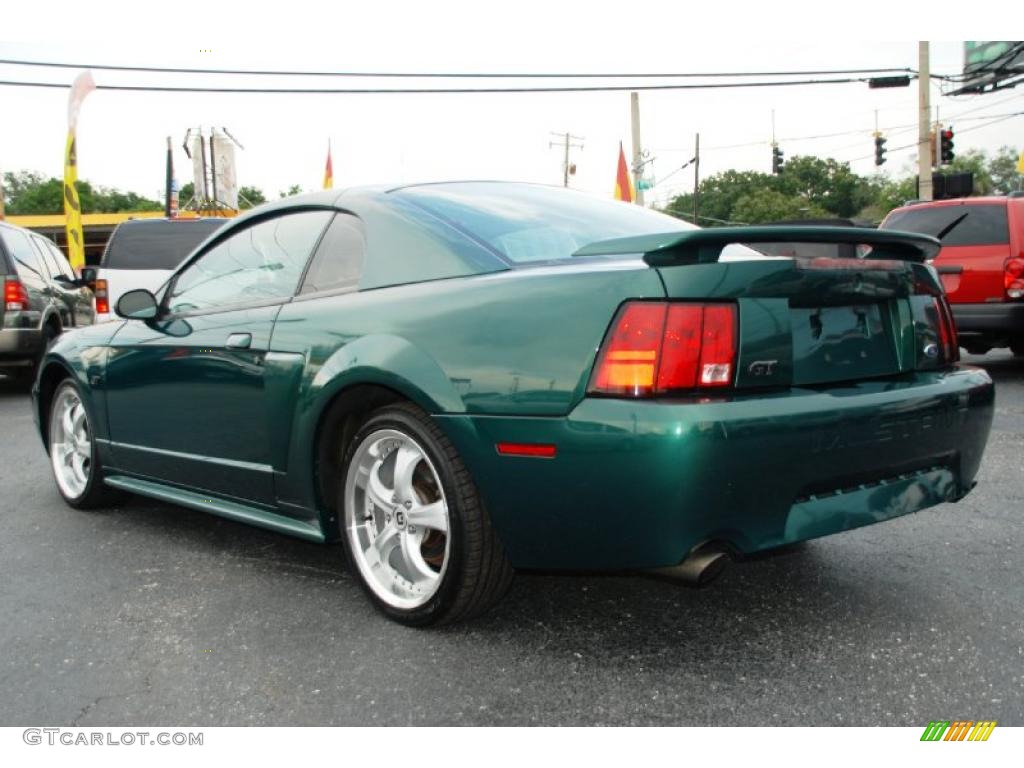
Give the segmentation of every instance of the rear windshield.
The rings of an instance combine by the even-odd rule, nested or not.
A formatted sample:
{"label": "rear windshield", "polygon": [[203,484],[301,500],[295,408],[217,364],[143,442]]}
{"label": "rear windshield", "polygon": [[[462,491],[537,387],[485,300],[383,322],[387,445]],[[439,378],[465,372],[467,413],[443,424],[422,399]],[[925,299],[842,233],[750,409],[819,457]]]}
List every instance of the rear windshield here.
{"label": "rear windshield", "polygon": [[107,245],[101,264],[104,268],[117,269],[174,269],[204,240],[225,223],[226,219],[203,219],[195,220],[126,222],[115,229]]}
{"label": "rear windshield", "polygon": [[[895,212],[882,223],[881,229],[898,230],[937,236],[952,225],[954,225],[941,239],[944,246],[1008,244],[1009,240],[1006,204],[980,205],[955,205],[913,208]],[[957,223],[953,224],[959,217],[964,217]]]}
{"label": "rear windshield", "polygon": [[428,185],[404,188],[392,194],[409,201],[450,224],[513,264],[522,264],[570,259],[574,252],[585,245],[607,239],[694,229],[692,225],[675,218],[639,206],[596,198],[558,188],[489,182],[466,182]]}

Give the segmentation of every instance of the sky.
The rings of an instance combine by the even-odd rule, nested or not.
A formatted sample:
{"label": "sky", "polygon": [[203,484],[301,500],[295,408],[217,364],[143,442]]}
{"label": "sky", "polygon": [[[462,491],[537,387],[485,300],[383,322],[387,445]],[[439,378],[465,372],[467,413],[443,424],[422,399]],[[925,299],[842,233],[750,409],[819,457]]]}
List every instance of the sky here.
{"label": "sky", "polygon": [[[140,17],[138,4],[106,3],[87,16],[18,9],[5,21],[3,35],[20,41],[0,42],[0,58],[85,64],[291,70],[439,72],[708,72],[917,67],[917,41],[878,38],[930,36],[932,72],[957,75],[962,69],[963,43],[939,37],[997,37],[1000,11],[986,16],[984,3],[971,4],[990,26],[923,27],[912,13],[865,2],[824,18],[821,3],[732,4],[727,12],[688,9],[683,3],[545,3],[529,0],[503,5],[451,1],[428,3],[276,4],[276,14],[193,8],[190,14],[152,14],[130,28],[121,20]],[[141,93],[97,90],[84,101],[78,127],[79,178],[156,198],[162,194],[166,139],[172,137],[178,182],[191,181],[191,166],[180,146],[188,128],[226,126],[245,148],[237,153],[239,183],[259,187],[271,198],[296,183],[308,192],[320,188],[329,140],[332,148],[335,187],[466,178],[562,183],[562,152],[553,131],[582,137],[583,148],[571,151],[577,171],[569,186],[599,195],[612,195],[619,141],[631,152],[629,92],[477,95],[290,95]],[[640,94],[641,134],[655,185],[647,201],[663,202],[693,185],[693,168],[677,170],[692,157],[695,133],[701,133],[701,177],[730,168],[770,172],[772,130],[787,158],[808,153],[849,162],[858,174],[874,173],[872,132],[876,125],[889,138],[888,174],[911,173],[916,151],[895,148],[916,142],[917,87],[875,91],[858,84],[647,92]],[[66,90],[0,86],[4,118],[0,123],[0,171],[32,170],[60,177],[66,122]],[[934,80],[931,94],[941,120],[957,129],[956,150],[1024,147],[1024,115],[989,124],[989,117],[1024,111],[1024,87],[977,96],[949,98]],[[228,85],[233,87],[451,85],[432,80],[398,81],[118,73],[94,69],[96,84]],[[70,83],[79,70],[0,65],[0,79]],[[941,4],[930,4],[928,15],[942,21]],[[501,85],[530,84],[506,79]]]}

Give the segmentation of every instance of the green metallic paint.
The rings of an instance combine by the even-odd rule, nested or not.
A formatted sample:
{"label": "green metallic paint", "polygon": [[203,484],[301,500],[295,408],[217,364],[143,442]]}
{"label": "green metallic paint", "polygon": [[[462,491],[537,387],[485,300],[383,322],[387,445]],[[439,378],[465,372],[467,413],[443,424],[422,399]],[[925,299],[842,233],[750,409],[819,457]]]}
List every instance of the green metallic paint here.
{"label": "green metallic paint", "polygon": [[[993,385],[983,370],[947,367],[922,352],[935,339],[928,316],[939,283],[933,269],[910,261],[894,269],[804,269],[789,258],[682,265],[674,258],[655,270],[638,259],[580,258],[564,265],[514,269],[451,242],[443,227],[408,221],[380,190],[367,193],[323,193],[301,203],[332,206],[360,216],[367,228],[367,270],[359,292],[301,296],[282,303],[164,321],[110,323],[65,335],[51,350],[46,364],[65,367],[77,378],[92,412],[109,482],[118,487],[319,541],[330,529],[315,492],[316,442],[321,421],[334,399],[356,386],[374,384],[418,404],[435,417],[470,469],[514,565],[539,567],[653,567],[677,564],[696,543],[719,538],[747,553],[909,512],[965,494],[977,471],[992,417]],[[586,388],[598,349],[619,306],[626,300],[736,301],[739,311],[739,355],[735,392],[649,400],[587,397]],[[861,304],[876,307],[880,341],[858,346],[841,335],[827,344],[794,348],[794,323],[818,309]],[[888,355],[889,376],[859,382],[795,387],[793,383],[831,377],[824,357],[830,347],[850,359],[862,351]],[[554,444],[555,459],[498,456],[498,441]],[[249,350],[225,350],[226,335],[241,330],[254,334]],[[124,451],[126,443],[165,453],[177,466],[141,461],[148,451]],[[251,213],[219,231],[216,241],[258,216]],[[261,210],[260,216],[297,206],[281,201]],[[793,239],[793,232],[772,228],[775,239]]]}
{"label": "green metallic paint", "polygon": [[867,259],[903,259],[921,262],[936,257],[942,244],[933,237],[921,234],[860,228],[819,226],[745,226],[741,227],[723,227],[610,239],[586,245],[573,254],[578,257],[636,253],[643,254],[645,262],[653,266],[687,265],[717,262],[725,247],[731,244],[784,243],[796,242],[803,243],[863,244],[873,246]]}
{"label": "green metallic paint", "polygon": [[144,496],[209,513],[232,520],[291,535],[317,543],[325,542],[319,526],[295,520],[291,518],[247,505],[185,489],[129,476],[120,475],[106,478],[107,485]]}
{"label": "green metallic paint", "polygon": [[[264,363],[275,318],[280,304],[153,321],[127,321],[111,340],[105,375],[109,431],[114,440],[113,465],[125,471],[268,505],[275,504],[273,472],[253,469],[271,464],[272,451]],[[228,337],[234,333],[251,334],[251,345],[243,350],[226,347]]]}
{"label": "green metallic paint", "polygon": [[[807,515],[822,515],[815,536],[860,525],[872,515],[904,514],[966,493],[977,471],[992,418],[994,388],[985,371],[966,369],[945,373],[917,373],[896,379],[771,393],[649,401],[586,398],[567,418],[500,418],[466,415],[439,418],[478,483],[496,527],[513,563],[522,567],[655,567],[679,563],[693,546],[709,539],[724,540],[743,552],[754,552],[805,538]],[[955,494],[907,492],[898,508],[889,503],[873,506],[884,494],[860,493],[859,484],[907,473],[926,488],[935,488],[936,478],[920,474],[937,466],[952,474]],[[556,444],[554,460],[499,456],[493,446],[499,441]],[[797,500],[816,492],[846,489],[846,493],[830,499],[824,495],[797,505]]]}

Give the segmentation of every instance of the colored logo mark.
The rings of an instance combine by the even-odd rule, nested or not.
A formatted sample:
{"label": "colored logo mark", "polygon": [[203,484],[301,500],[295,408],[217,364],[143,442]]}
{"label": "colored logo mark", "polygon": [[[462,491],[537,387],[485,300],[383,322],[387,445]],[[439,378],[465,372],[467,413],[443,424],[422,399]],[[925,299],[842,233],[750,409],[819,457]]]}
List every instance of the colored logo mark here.
{"label": "colored logo mark", "polygon": [[920,741],[987,741],[998,721],[931,721],[922,734]]}

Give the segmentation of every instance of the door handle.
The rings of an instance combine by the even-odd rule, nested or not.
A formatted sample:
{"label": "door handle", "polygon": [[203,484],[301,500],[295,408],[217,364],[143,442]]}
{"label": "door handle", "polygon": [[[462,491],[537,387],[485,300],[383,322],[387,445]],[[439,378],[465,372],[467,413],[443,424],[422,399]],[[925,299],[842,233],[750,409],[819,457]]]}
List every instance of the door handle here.
{"label": "door handle", "polygon": [[251,346],[252,338],[251,333],[231,333],[227,339],[225,346],[229,349],[247,349]]}

